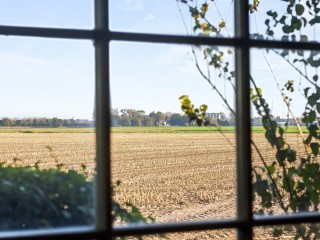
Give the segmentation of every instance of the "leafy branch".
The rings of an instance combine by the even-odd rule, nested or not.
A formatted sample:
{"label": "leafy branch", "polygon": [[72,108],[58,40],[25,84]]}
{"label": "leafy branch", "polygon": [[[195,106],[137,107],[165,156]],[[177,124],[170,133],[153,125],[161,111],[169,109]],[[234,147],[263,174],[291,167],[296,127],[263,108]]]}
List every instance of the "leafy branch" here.
{"label": "leafy branch", "polygon": [[[285,91],[294,92],[294,80],[286,81],[284,88],[280,88],[277,78],[265,54],[264,58],[268,65],[280,94],[287,108],[288,112],[294,120],[299,131],[302,143],[306,150],[297,157],[297,152],[284,138],[286,130],[278,125],[270,110],[269,106],[263,96],[261,90],[251,75],[249,79],[253,87],[251,91],[251,101],[262,121],[266,140],[275,151],[274,160],[271,164],[265,159],[255,142],[251,140],[252,146],[257,152],[263,167],[256,166],[252,170],[254,175],[253,182],[254,197],[258,203],[256,213],[263,214],[271,214],[278,213],[280,209],[289,214],[304,211],[317,211],[320,203],[320,166],[318,157],[319,151],[320,130],[318,126],[318,116],[320,116],[320,89],[317,84],[318,78],[317,74],[310,78],[307,69],[317,69],[320,65],[319,51],[311,51],[307,57],[303,50],[287,50],[279,51],[270,49],[287,62],[311,87],[304,87],[304,93],[306,104],[303,114],[302,122],[307,126],[308,136],[304,137],[300,126],[291,109],[291,100]],[[307,36],[303,32],[308,27],[314,27],[320,23],[320,14],[319,1],[309,0],[285,0],[281,3],[286,5],[285,13],[281,14],[276,10],[269,10],[265,19],[266,31],[266,38],[258,33],[250,35],[259,39],[274,39],[279,32],[283,33],[281,41],[295,41],[299,38],[301,42],[309,41]],[[223,58],[225,51],[215,47],[205,47],[203,54],[207,64],[208,72],[207,76],[201,69],[194,46],[192,52],[195,59],[195,65],[200,74],[210,85],[231,112],[235,113],[221,92],[211,80],[209,67],[219,73],[219,79],[227,80],[233,85],[234,74],[229,69],[229,61],[225,62]],[[222,28],[227,28],[227,22],[223,21],[222,26],[220,20],[214,23],[208,17],[210,6],[207,0],[198,8],[197,0],[195,6],[191,5],[192,0],[180,0],[179,2],[187,5],[194,20],[193,32],[198,35],[217,36],[221,37],[220,32]],[[320,239],[320,234],[318,230],[319,225],[301,224],[290,228],[277,227],[272,234],[277,237],[289,231],[294,233],[296,239]],[[204,112],[199,109],[195,109],[187,95],[180,97],[182,108],[191,121],[196,121],[198,125],[205,125]],[[253,0],[249,5],[249,11],[253,14],[257,14],[260,0]],[[296,65],[297,63],[304,66],[305,72],[301,71]],[[288,56],[294,56],[293,61]],[[217,26],[221,27],[219,31]]]}

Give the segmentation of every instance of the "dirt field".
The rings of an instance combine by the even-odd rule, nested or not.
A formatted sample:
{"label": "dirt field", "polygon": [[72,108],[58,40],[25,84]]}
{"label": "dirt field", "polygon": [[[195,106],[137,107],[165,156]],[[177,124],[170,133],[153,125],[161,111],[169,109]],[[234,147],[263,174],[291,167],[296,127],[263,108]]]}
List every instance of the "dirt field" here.
{"label": "dirt field", "polygon": [[[130,202],[139,207],[144,214],[153,216],[157,222],[170,222],[230,218],[236,217],[236,172],[235,135],[227,132],[223,136],[219,133],[112,133],[112,181],[121,180],[121,185],[116,192],[115,199],[121,203]],[[94,172],[94,166],[95,146],[93,133],[1,133],[0,156],[1,162],[20,165],[30,165],[40,160],[40,167],[53,167],[57,164],[64,164],[63,168],[70,168],[82,171],[81,165],[85,164],[90,175]],[[227,230],[182,234],[168,234],[169,239],[236,239],[236,231]],[[263,148],[262,154],[272,157],[272,151],[264,142],[264,134],[254,134],[255,141]],[[260,236],[256,239],[269,239]]]}

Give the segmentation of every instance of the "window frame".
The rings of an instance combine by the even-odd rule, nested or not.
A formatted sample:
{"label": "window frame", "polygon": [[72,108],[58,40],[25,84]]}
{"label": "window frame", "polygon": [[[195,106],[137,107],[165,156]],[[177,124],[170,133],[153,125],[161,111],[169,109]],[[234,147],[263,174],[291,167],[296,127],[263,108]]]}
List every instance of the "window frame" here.
{"label": "window frame", "polygon": [[[96,222],[95,227],[57,229],[50,231],[46,230],[0,233],[0,239],[5,240],[21,239],[21,236],[25,239],[111,239],[115,237],[126,236],[176,232],[186,232],[203,230],[226,229],[238,229],[238,239],[252,240],[253,236],[253,228],[260,226],[269,226],[285,224],[295,224],[320,221],[320,213],[301,213],[292,215],[270,216],[252,216],[252,205],[251,162],[246,160],[251,158],[251,140],[249,79],[250,69],[250,48],[267,48],[315,50],[320,49],[320,43],[270,41],[249,39],[249,13],[247,0],[234,0],[235,24],[235,38],[216,38],[137,33],[109,31],[109,2],[104,0],[94,0],[95,9],[95,29],[88,30],[28,27],[0,26],[0,35],[71,39],[79,40],[84,39],[94,41],[95,56],[95,72],[96,78],[95,87],[96,119],[96,133],[97,177],[95,182],[96,196],[95,200]],[[170,223],[157,223],[145,225],[112,226],[112,213],[110,150],[110,119],[109,48],[111,41],[126,41],[156,43],[161,43],[228,46],[236,48],[236,106],[237,112],[236,125],[237,155],[237,219],[231,219]]]}

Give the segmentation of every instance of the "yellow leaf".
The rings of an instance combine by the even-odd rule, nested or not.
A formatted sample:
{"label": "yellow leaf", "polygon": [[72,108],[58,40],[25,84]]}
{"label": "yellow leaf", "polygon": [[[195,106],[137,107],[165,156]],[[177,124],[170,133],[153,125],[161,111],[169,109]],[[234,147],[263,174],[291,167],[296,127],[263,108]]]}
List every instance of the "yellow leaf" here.
{"label": "yellow leaf", "polygon": [[179,99],[182,105],[184,106],[188,106],[191,102],[188,95],[184,95],[179,98]]}
{"label": "yellow leaf", "polygon": [[204,112],[208,109],[208,106],[204,104],[200,106],[200,110]]}
{"label": "yellow leaf", "polygon": [[225,25],[225,21],[222,20],[219,24],[220,29],[221,28],[225,27],[226,23]]}
{"label": "yellow leaf", "polygon": [[208,11],[208,4],[206,3],[204,3],[201,8],[201,9],[204,13]]}
{"label": "yellow leaf", "polygon": [[207,28],[208,26],[208,24],[206,23],[202,23],[201,25],[201,29],[203,29],[203,30]]}

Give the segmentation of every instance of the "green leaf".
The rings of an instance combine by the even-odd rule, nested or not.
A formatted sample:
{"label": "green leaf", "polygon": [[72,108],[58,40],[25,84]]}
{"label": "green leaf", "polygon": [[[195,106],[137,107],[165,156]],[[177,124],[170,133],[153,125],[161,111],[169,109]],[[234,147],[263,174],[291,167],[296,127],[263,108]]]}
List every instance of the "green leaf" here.
{"label": "green leaf", "polygon": [[317,100],[315,95],[313,93],[312,95],[308,97],[308,104],[312,107],[315,105]]}
{"label": "green leaf", "polygon": [[296,151],[294,150],[290,150],[292,149],[288,150],[287,154],[287,158],[289,162],[294,162],[296,159]]}
{"label": "green leaf", "polygon": [[315,16],[314,18],[309,21],[309,23],[311,26],[317,23],[320,23],[320,16]]}
{"label": "green leaf", "polygon": [[302,26],[302,21],[300,19],[294,18],[293,18],[292,22],[292,26],[295,28],[293,29],[300,30]]}
{"label": "green leaf", "polygon": [[304,144],[309,144],[310,143],[312,139],[312,135],[310,133],[307,138],[304,142],[306,143]]}
{"label": "green leaf", "polygon": [[279,133],[281,137],[282,137],[284,133],[284,129],[281,127],[277,128],[279,129]]}
{"label": "green leaf", "polygon": [[310,87],[308,87],[304,89],[305,98],[306,97],[308,97],[308,92],[310,89]]}
{"label": "green leaf", "polygon": [[269,123],[268,119],[265,117],[263,117],[262,120],[263,127],[266,129],[270,126]]}
{"label": "green leaf", "polygon": [[270,11],[267,12],[267,15],[271,16],[273,19],[277,18],[278,15],[277,12],[274,12],[270,10]]}
{"label": "green leaf", "polygon": [[287,151],[285,150],[281,150],[277,152],[276,157],[276,158],[280,165],[281,164],[282,164],[286,158],[287,154]]}
{"label": "green leaf", "polygon": [[269,28],[270,19],[266,19],[265,22],[265,23]]}
{"label": "green leaf", "polygon": [[281,24],[285,24],[285,21],[286,17],[284,16],[283,15],[279,21]]}
{"label": "green leaf", "polygon": [[308,119],[308,122],[311,123],[315,121],[316,119],[316,115],[315,111],[310,111]]}
{"label": "green leaf", "polygon": [[295,8],[297,15],[301,16],[303,14],[304,10],[304,6],[300,4],[296,4]]}
{"label": "green leaf", "polygon": [[276,227],[273,231],[273,236],[277,238],[280,237],[281,237],[282,233],[283,235],[283,231],[280,227]]}
{"label": "green leaf", "polygon": [[307,19],[303,17],[300,19],[302,19],[304,27],[306,27],[307,23]]}
{"label": "green leaf", "polygon": [[278,145],[279,148],[283,148],[283,147],[285,143],[283,138],[281,137],[277,137],[277,141]]}
{"label": "green leaf", "polygon": [[320,103],[316,103],[316,108],[318,113],[320,113]]}
{"label": "green leaf", "polygon": [[275,166],[273,165],[269,165],[271,166],[267,166],[267,168],[271,175],[272,174],[275,172]]}
{"label": "green leaf", "polygon": [[316,156],[319,154],[319,144],[317,143],[311,143],[310,146],[313,154]]}
{"label": "green leaf", "polygon": [[285,25],[282,27],[283,32],[288,34],[294,32],[295,28],[293,26]]}
{"label": "green leaf", "polygon": [[288,169],[288,177],[291,178],[295,175],[293,174],[297,174],[295,173],[297,172],[295,167],[292,167]]}

